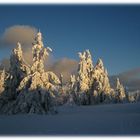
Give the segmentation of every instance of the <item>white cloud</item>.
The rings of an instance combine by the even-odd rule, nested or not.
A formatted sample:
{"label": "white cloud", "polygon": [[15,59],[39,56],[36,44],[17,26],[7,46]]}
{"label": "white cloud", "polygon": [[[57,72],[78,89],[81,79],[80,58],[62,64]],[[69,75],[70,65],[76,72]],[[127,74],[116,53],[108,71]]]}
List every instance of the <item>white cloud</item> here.
{"label": "white cloud", "polygon": [[13,26],[12,26],[6,29],[1,38],[1,46],[8,47],[6,46],[11,47],[9,46],[13,47],[13,45],[14,45],[18,42],[19,42],[24,46],[26,47],[27,45],[31,45],[34,39],[36,32],[37,34],[37,29],[34,27],[33,27],[26,25],[15,25]]}

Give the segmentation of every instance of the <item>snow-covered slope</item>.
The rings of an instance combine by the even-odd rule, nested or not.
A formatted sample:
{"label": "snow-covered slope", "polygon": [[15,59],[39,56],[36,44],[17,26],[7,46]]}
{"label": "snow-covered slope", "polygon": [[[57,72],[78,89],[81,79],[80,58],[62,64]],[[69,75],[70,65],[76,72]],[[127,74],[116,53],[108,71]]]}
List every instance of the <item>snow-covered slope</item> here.
{"label": "snow-covered slope", "polygon": [[0,118],[0,135],[54,135],[72,135],[70,136],[77,135],[140,135],[140,103],[137,103],[133,104],[111,104],[107,105],[85,106],[61,106],[58,110],[59,113],[55,115],[38,115],[32,114],[34,115],[18,115],[6,116],[1,115]]}

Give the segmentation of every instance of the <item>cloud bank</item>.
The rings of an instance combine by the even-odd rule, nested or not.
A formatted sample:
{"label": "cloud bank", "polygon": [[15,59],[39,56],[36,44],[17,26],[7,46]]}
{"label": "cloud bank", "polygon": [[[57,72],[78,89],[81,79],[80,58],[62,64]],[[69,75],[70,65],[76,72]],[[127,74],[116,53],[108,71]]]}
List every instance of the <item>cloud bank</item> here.
{"label": "cloud bank", "polygon": [[19,42],[25,47],[32,44],[33,41],[36,33],[37,33],[37,29],[33,27],[25,25],[16,25],[12,26],[6,29],[3,34],[1,38],[1,46],[4,47],[13,47],[14,44],[15,46],[17,42]]}
{"label": "cloud bank", "polygon": [[124,72],[117,75],[111,76],[110,79],[112,86],[115,87],[116,83],[115,82],[117,77],[119,77],[121,81],[124,86],[129,88],[130,91],[133,90],[131,91],[136,90],[140,90],[140,68],[134,68],[136,69],[132,69]]}

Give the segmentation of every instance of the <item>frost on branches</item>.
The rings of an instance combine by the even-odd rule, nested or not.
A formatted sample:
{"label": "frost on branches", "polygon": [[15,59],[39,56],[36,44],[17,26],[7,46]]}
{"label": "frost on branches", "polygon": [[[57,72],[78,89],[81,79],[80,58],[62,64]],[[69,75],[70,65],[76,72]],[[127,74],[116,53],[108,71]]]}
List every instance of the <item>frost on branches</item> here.
{"label": "frost on branches", "polygon": [[123,86],[120,82],[119,78],[117,78],[116,86],[116,90],[117,102],[121,102],[125,101],[126,97],[126,95],[125,90]]}
{"label": "frost on branches", "polygon": [[6,91],[8,94],[7,96],[10,98],[12,98],[16,96],[17,95],[16,90],[17,89],[19,85],[21,80],[26,76],[29,74],[30,74],[30,66],[27,65],[23,57],[23,52],[21,46],[21,45],[18,41],[16,48],[13,49],[10,59],[10,66],[9,75],[8,79],[6,83]]}
{"label": "frost on branches", "polygon": [[33,58],[33,62],[32,66],[29,66],[25,61],[23,57],[22,52],[21,44],[17,42],[17,47],[14,49],[10,59],[10,73],[7,82],[6,80],[5,90],[3,94],[1,95],[0,100],[0,112],[6,114],[31,113],[45,114],[52,110],[53,112],[55,102],[54,102],[57,90],[57,86],[59,86],[60,82],[58,77],[52,72],[45,72],[44,67],[44,61],[45,57],[49,55],[49,52],[52,52],[51,48],[44,48],[44,46],[42,40],[42,33],[38,32],[34,43],[32,47]]}
{"label": "frost on branches", "polygon": [[5,86],[6,76],[7,78],[5,70],[1,71],[0,72],[0,94],[5,90]]}
{"label": "frost on branches", "polygon": [[[122,100],[126,97],[125,96],[121,94],[125,94],[122,87],[119,87],[120,90],[121,88],[121,93],[119,90],[119,93],[117,88],[116,92],[111,88],[108,76],[108,73],[104,66],[102,59],[98,59],[98,60],[95,66],[93,66],[92,58],[91,54],[89,50],[87,50],[82,53],[80,51],[79,56],[80,59],[79,64],[77,76],[75,81],[76,85],[76,88],[75,86],[71,86],[71,88],[77,89],[76,90],[75,94],[77,99],[77,103],[82,105],[91,104],[106,103],[115,102],[113,101],[117,98],[116,94],[118,93],[120,96],[118,97]],[[70,85],[74,85],[71,81]],[[122,97],[123,99],[121,99]],[[71,78],[72,80],[72,77]]]}

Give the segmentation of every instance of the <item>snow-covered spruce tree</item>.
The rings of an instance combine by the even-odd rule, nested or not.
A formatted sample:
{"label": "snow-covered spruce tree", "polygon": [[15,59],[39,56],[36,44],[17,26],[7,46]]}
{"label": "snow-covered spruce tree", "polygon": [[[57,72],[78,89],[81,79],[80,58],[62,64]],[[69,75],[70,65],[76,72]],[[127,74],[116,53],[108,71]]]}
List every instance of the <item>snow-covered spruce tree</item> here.
{"label": "snow-covered spruce tree", "polygon": [[101,89],[104,93],[109,94],[110,94],[111,87],[110,86],[108,75],[108,73],[106,69],[104,68],[103,61],[100,59],[98,59],[97,63],[94,69],[93,70],[93,76],[92,74],[93,78],[94,78],[98,79],[96,80],[99,81],[101,85]]}
{"label": "snow-covered spruce tree", "polygon": [[79,64],[77,80],[76,82],[77,84],[77,93],[76,93],[80,103],[78,104],[95,104],[99,103],[104,102],[104,103],[111,102],[114,97],[114,91],[110,86],[110,84],[107,71],[104,67],[103,62],[101,59],[98,60],[96,65],[94,66],[93,67],[92,57],[89,50],[84,51],[86,52],[80,53],[79,54],[80,60]]}
{"label": "snow-covered spruce tree", "polygon": [[88,85],[89,82],[87,68],[86,57],[86,53],[85,52],[81,53],[79,51],[79,55],[80,61],[78,66],[78,70],[77,83],[77,91],[80,92],[86,92],[89,88],[89,83]]}
{"label": "snow-covered spruce tree", "polygon": [[91,91],[90,95],[91,93],[91,103],[94,104],[102,102],[110,102],[112,94],[113,94],[113,89],[111,89],[109,80],[108,76],[108,72],[107,71],[104,67],[102,59],[98,59],[97,63],[93,69],[92,74],[92,87],[90,93]]}
{"label": "snow-covered spruce tree", "polygon": [[18,41],[16,48],[14,48],[10,58],[10,65],[9,76],[6,82],[6,87],[5,91],[9,94],[7,94],[8,98],[14,98],[17,96],[16,92],[17,94],[16,90],[18,87],[22,79],[29,74],[30,74],[30,67],[25,61],[23,57],[23,52],[21,46],[21,45]]}
{"label": "snow-covered spruce tree", "polygon": [[89,97],[88,93],[90,84],[89,73],[91,65],[90,64],[90,60],[88,66],[87,64],[87,56],[86,52],[80,53],[82,52],[77,53],[79,54],[80,61],[78,67],[77,82],[77,91],[76,95],[78,100],[78,104],[82,104],[84,105],[89,104]]}
{"label": "snow-covered spruce tree", "polygon": [[140,100],[140,91],[138,89],[135,94],[135,102],[139,102]]}
{"label": "snow-covered spruce tree", "polygon": [[57,106],[58,106],[66,104],[66,103],[69,98],[69,91],[70,91],[68,83],[65,83],[63,77],[63,75],[62,72],[59,76],[60,82],[60,86],[58,87],[58,91],[59,95],[58,93],[56,101],[57,102]]}
{"label": "snow-covered spruce tree", "polygon": [[69,82],[68,82],[64,84],[62,85],[64,86],[60,86],[59,91],[59,96],[58,94],[59,98],[57,98],[58,104],[59,105],[70,105],[70,106],[74,104],[75,104],[77,98],[76,97],[75,95],[76,91],[75,93],[76,89],[76,79],[75,75],[71,75],[70,78]]}
{"label": "snow-covered spruce tree", "polygon": [[[42,33],[38,32],[34,43],[32,48],[33,52],[33,65],[28,68],[26,64],[24,66],[22,62],[23,58],[21,48],[19,44],[18,45],[18,49],[14,50],[14,56],[17,56],[15,60],[15,58],[16,57],[11,57],[11,64],[12,62],[13,66],[15,61],[18,63],[15,63],[16,66],[12,67],[10,71],[16,74],[11,74],[14,83],[13,83],[12,87],[16,86],[15,87],[15,94],[17,95],[14,100],[8,100],[7,104],[4,104],[0,110],[1,113],[8,114],[32,113],[43,114],[45,114],[51,111],[54,111],[54,106],[55,94],[57,91],[57,87],[60,83],[60,81],[58,77],[52,72],[45,72],[44,67],[44,61],[45,57],[49,55],[49,52],[52,50],[49,48],[44,48],[44,46],[42,40]],[[10,94],[9,92],[5,94]],[[10,90],[10,85],[9,88]]]}
{"label": "snow-covered spruce tree", "polygon": [[75,91],[75,87],[76,79],[75,75],[71,75],[70,78],[70,83],[69,87],[70,85],[70,90],[73,91]]}
{"label": "snow-covered spruce tree", "polygon": [[2,70],[0,73],[0,94],[2,94],[5,89],[5,86],[6,76],[7,78],[5,70]]}
{"label": "snow-covered spruce tree", "polygon": [[81,104],[86,105],[90,103],[90,98],[89,100],[90,96],[89,91],[91,87],[92,83],[92,79],[91,75],[92,77],[93,65],[92,58],[91,54],[89,50],[84,51],[83,53],[79,52],[79,56],[80,60],[78,68],[78,73],[77,75],[75,84],[77,88],[75,88],[76,90],[75,94],[77,99],[78,104]]}
{"label": "snow-covered spruce tree", "polygon": [[122,104],[125,100],[126,102],[126,95],[125,90],[123,86],[120,82],[119,78],[117,78],[116,83],[116,102],[121,102]]}
{"label": "snow-covered spruce tree", "polygon": [[[13,49],[10,59],[10,67],[8,75],[6,78],[5,83],[5,88],[1,96],[0,97],[0,109],[2,106],[6,106],[10,103],[8,102],[11,101],[15,100],[17,96],[17,92],[16,90],[18,87],[20,82],[24,77],[26,75],[29,73],[30,73],[30,68],[26,65],[24,60],[23,58],[21,45],[18,41],[16,48]],[[1,112],[2,112],[1,108],[0,111]]]}
{"label": "snow-covered spruce tree", "polygon": [[132,103],[136,102],[135,96],[132,94],[131,96],[130,93],[127,97],[129,103]]}
{"label": "snow-covered spruce tree", "polygon": [[[91,54],[89,50],[87,50],[85,51],[86,55],[86,59],[87,69],[88,77],[91,78],[91,74],[93,69],[93,63]],[[89,82],[89,84],[90,84],[90,83]]]}
{"label": "snow-covered spruce tree", "polygon": [[63,74],[60,74],[60,85],[62,89],[63,87]]}
{"label": "snow-covered spruce tree", "polygon": [[76,84],[76,78],[74,74],[70,76],[70,81],[68,85],[68,89],[69,89],[66,103],[64,104],[69,105],[72,106],[70,105],[75,105],[77,101],[76,92],[76,86],[75,88]]}

